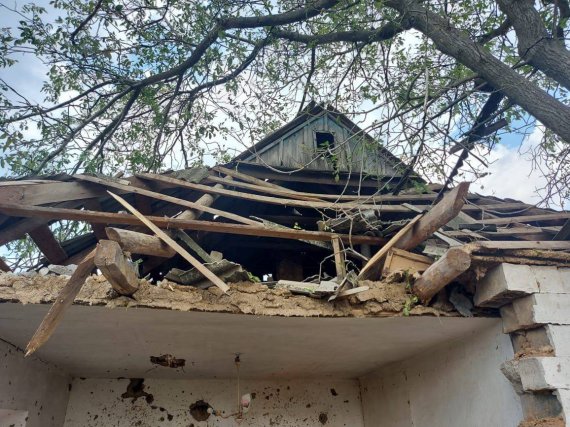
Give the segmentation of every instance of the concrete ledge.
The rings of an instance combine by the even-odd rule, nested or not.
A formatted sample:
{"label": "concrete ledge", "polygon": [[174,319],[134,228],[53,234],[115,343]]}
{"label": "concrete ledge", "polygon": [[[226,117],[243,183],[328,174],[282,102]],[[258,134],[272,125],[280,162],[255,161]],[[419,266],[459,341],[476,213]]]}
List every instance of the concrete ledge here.
{"label": "concrete ledge", "polygon": [[550,344],[553,348],[556,356],[570,356],[570,326],[566,325],[546,325],[546,330]]}
{"label": "concrete ledge", "polygon": [[535,391],[564,389],[570,389],[570,357],[530,357],[519,359],[517,367],[524,391]]}
{"label": "concrete ledge", "polygon": [[511,304],[501,307],[501,315],[503,319],[503,328],[505,333],[510,333],[518,330],[534,328],[544,324],[565,325],[570,325],[570,294],[535,294],[514,300]]}
{"label": "concrete ledge", "polygon": [[500,307],[517,298],[539,292],[539,288],[538,283],[534,276],[530,266],[502,263],[488,272],[482,280],[478,283],[474,299],[475,305],[482,307]]}
{"label": "concrete ledge", "polygon": [[503,263],[489,271],[478,284],[474,298],[475,305],[482,307],[501,307],[518,298],[536,293],[565,294],[570,294],[570,269],[547,266],[534,266]]}

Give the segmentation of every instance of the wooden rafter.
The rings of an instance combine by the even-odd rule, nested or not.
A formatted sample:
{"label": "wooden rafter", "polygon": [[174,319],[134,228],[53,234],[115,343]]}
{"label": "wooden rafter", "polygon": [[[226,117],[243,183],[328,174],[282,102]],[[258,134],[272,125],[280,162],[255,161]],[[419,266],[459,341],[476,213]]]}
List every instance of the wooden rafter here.
{"label": "wooden rafter", "polygon": [[[181,229],[263,237],[269,237],[299,240],[313,240],[330,242],[332,234],[327,232],[310,231],[282,228],[266,228],[258,222],[254,225],[247,225],[219,222],[150,216],[146,217],[162,229]],[[27,217],[36,217],[46,219],[61,219],[83,221],[105,224],[128,225],[141,225],[140,221],[131,215],[115,213],[59,208],[13,205],[0,202],[0,211],[9,215]],[[347,243],[381,245],[385,243],[386,239],[381,237],[357,235],[349,235],[339,234],[342,241]]]}
{"label": "wooden rafter", "polygon": [[62,264],[69,257],[60,244],[56,239],[47,224],[44,224],[32,230],[28,233],[30,237],[51,264]]}

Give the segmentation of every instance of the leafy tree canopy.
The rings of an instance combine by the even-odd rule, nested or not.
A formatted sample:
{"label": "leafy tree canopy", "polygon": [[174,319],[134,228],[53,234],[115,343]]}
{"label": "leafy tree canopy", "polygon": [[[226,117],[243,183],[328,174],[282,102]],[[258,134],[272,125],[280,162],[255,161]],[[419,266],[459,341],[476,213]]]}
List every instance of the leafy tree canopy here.
{"label": "leafy tree canopy", "polygon": [[157,170],[166,165],[178,167],[202,161],[205,154],[226,158],[228,141],[248,146],[287,120],[312,99],[330,104],[368,124],[368,130],[418,172],[450,183],[464,171],[484,171],[486,151],[505,133],[527,134],[538,122],[544,129],[542,142],[534,154],[547,169],[548,186],[543,193],[547,201],[568,200],[569,190],[570,109],[567,92],[570,87],[570,55],[566,42],[570,13],[569,0],[437,0],[380,0],[375,2],[327,0],[215,0],[211,1],[177,0],[53,0],[48,9],[32,3],[17,10],[18,24],[0,30],[0,67],[11,67],[26,54],[39,58],[49,68],[40,101],[25,97],[21,88],[6,79],[0,80],[0,130],[3,147],[0,166],[14,176],[54,172],[139,170]]}

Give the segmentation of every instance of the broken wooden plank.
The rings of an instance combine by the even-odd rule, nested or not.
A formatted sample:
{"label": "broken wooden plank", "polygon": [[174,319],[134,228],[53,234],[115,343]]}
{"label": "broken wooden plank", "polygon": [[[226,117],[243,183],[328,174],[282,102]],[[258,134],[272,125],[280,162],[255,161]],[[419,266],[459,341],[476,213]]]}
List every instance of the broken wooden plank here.
{"label": "broken wooden plank", "polygon": [[[450,246],[459,246],[463,243],[449,236],[441,229],[441,228],[433,232],[433,236],[434,235],[446,243]],[[404,202],[403,206],[417,213],[423,212],[416,206]],[[458,215],[463,213],[457,212]],[[441,226],[446,225],[445,223]]]}
{"label": "broken wooden plank", "polygon": [[226,185],[224,187],[233,187],[246,189],[261,193],[265,193],[275,195],[291,198],[298,200],[313,201],[323,201],[319,198],[311,196],[300,195],[293,191],[282,187],[276,186],[277,188],[262,186],[257,184],[245,183],[234,180],[227,180],[229,179],[213,176],[208,176],[207,181]]}
{"label": "broken wooden plank", "polygon": [[433,259],[426,256],[421,255],[395,248],[392,248],[387,254],[383,269],[382,276],[385,277],[397,271],[406,271],[410,274],[424,271],[433,263]]}
{"label": "broken wooden plank", "polygon": [[26,351],[25,356],[29,356],[36,351],[48,340],[63,317],[66,310],[73,302],[75,298],[81,289],[85,281],[89,276],[95,267],[94,260],[96,250],[92,250],[81,262],[62,290],[59,293],[55,301],[26,347]]}
{"label": "broken wooden plank", "polygon": [[[158,226],[164,229],[180,229],[262,237],[282,238],[286,239],[330,242],[332,233],[291,229],[287,228],[266,228],[260,225],[254,226],[220,222],[149,216],[148,219]],[[73,209],[15,205],[0,202],[0,212],[14,216],[38,218],[39,222],[46,219],[62,219],[121,225],[140,225],[141,221],[131,215],[121,213],[99,212]],[[380,237],[337,234],[344,243],[380,245],[385,243],[387,239]]]}
{"label": "broken wooden plank", "polygon": [[[48,183],[29,185],[24,184],[18,185],[5,185],[5,183],[0,184],[0,200],[9,203],[19,203],[29,205],[38,205],[68,201],[88,199],[91,198],[105,196],[105,192],[92,186],[79,182],[52,182]],[[12,183],[17,184],[17,182]]]}
{"label": "broken wooden plank", "polygon": [[368,209],[377,210],[385,212],[408,212],[410,209],[397,205],[366,205],[361,203],[349,202],[338,203],[300,200],[273,197],[235,191],[222,188],[217,188],[207,185],[192,183],[162,175],[146,174],[138,174],[141,178],[169,184],[181,187],[213,194],[241,199],[245,200],[282,206],[287,206],[304,208],[336,210],[349,209]]}
{"label": "broken wooden plank", "polygon": [[28,232],[30,237],[51,264],[61,264],[69,257],[55,237],[47,224],[45,224]]}
{"label": "broken wooden plank", "polygon": [[406,250],[411,249],[421,243],[429,237],[436,231],[457,216],[464,204],[464,200],[467,195],[470,183],[463,182],[449,192],[445,194],[441,201],[426,213],[422,216],[421,220],[416,223],[412,229],[407,232],[397,243],[395,247]]}
{"label": "broken wooden plank", "polygon": [[137,269],[133,264],[124,254],[118,242],[107,240],[101,240],[97,245],[95,254],[94,263],[99,269],[115,290],[121,295],[130,296],[138,290],[139,286],[139,279]]}
{"label": "broken wooden plank", "polygon": [[369,278],[372,276],[373,272],[381,270],[381,264],[390,250],[398,244],[400,240],[410,232],[418,222],[422,219],[424,215],[420,214],[413,219],[400,230],[371,258],[369,260],[359,274],[357,279],[361,280]]}
{"label": "broken wooden plank", "polygon": [[570,219],[570,212],[560,212],[558,213],[547,213],[540,215],[525,215],[512,217],[477,220],[477,224],[490,224],[503,225],[515,223],[538,222],[551,221],[555,220]]}
{"label": "broken wooden plank", "polygon": [[232,213],[213,208],[208,206],[185,200],[175,197],[161,194],[156,192],[135,187],[116,183],[109,180],[83,175],[77,175],[76,178],[101,185],[106,187],[142,195],[156,199],[161,200],[189,208],[209,213],[213,215],[217,215],[244,224],[255,225],[259,223],[257,222]]}
{"label": "broken wooden plank", "polygon": [[226,284],[190,254],[169,236],[152,222],[139,212],[125,200],[119,196],[109,191],[108,193],[124,207],[134,215],[158,236],[162,240],[170,246],[215,285],[218,286],[225,294],[230,288]]}
{"label": "broken wooden plank", "polygon": [[474,252],[481,248],[492,250],[514,250],[525,249],[548,250],[570,250],[570,241],[555,241],[548,240],[544,241],[484,241],[472,243],[468,245],[473,248]]}
{"label": "broken wooden plank", "polygon": [[168,258],[173,257],[177,252],[156,236],[141,233],[128,230],[110,227],[106,227],[106,234],[110,240],[117,242],[123,250],[131,253],[155,256]]}
{"label": "broken wooden plank", "polygon": [[441,290],[469,268],[471,264],[471,256],[468,250],[463,247],[452,247],[437,261],[430,266],[413,285],[412,290],[415,295],[425,304]]}
{"label": "broken wooden plank", "polygon": [[346,275],[346,269],[344,253],[342,250],[342,247],[340,238],[334,235],[331,240],[333,248],[334,254],[336,272],[337,278],[343,279]]}

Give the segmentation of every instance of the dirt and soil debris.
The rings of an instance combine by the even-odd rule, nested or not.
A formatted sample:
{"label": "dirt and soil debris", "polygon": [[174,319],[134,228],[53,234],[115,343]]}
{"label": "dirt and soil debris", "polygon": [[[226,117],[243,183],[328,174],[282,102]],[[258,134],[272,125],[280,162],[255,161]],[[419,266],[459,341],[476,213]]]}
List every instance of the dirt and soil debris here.
{"label": "dirt and soil debris", "polygon": [[521,422],[518,427],[565,427],[565,423],[562,417],[558,417],[554,418],[545,418],[525,421]]}
{"label": "dirt and soil debris", "polygon": [[[294,294],[284,289],[272,289],[260,283],[243,282],[231,284],[231,288],[226,295],[217,288],[201,289],[180,285],[164,280],[157,285],[141,280],[139,289],[131,297],[117,296],[104,276],[94,276],[88,278],[75,300],[76,305],[94,305],[111,307],[140,307],[186,311],[196,311],[293,317],[375,317],[412,315],[459,316],[456,311],[444,306],[440,308],[427,307],[411,303],[411,295],[406,284],[389,280],[380,282],[370,281],[362,281],[360,285],[369,286],[369,290],[355,295],[349,298],[332,302]],[[25,304],[51,304],[68,280],[68,276],[19,275],[11,273],[1,273],[0,278],[0,302],[13,302]]]}

